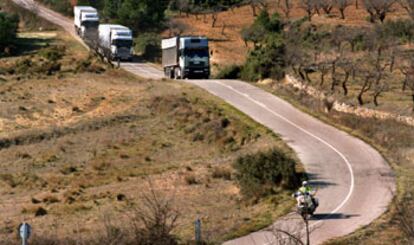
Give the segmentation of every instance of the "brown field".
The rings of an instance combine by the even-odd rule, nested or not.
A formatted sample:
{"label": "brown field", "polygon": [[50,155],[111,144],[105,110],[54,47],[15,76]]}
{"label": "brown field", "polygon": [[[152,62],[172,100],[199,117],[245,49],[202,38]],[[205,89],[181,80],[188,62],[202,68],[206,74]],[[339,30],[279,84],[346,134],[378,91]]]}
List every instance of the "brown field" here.
{"label": "brown field", "polygon": [[[213,51],[212,64],[219,67],[235,64],[241,65],[245,60],[248,49],[240,35],[241,30],[253,23],[255,17],[249,6],[241,6],[228,11],[220,12],[218,16],[214,29],[212,26],[212,15],[187,15],[183,13],[181,16],[177,13],[173,15],[173,21],[179,23],[184,35],[200,35],[210,37],[210,46]],[[372,25],[367,21],[368,13],[363,9],[361,0],[359,0],[359,7],[357,10],[353,4],[345,11],[346,19],[342,20],[338,11],[335,8],[329,16],[322,13],[321,15],[315,14],[312,19],[312,23],[318,25],[338,25],[361,26],[368,26]],[[290,15],[291,20],[303,18],[306,14],[304,10],[300,8],[299,0],[294,0],[294,6]],[[395,11],[388,16],[386,19],[407,18],[407,13],[398,5],[394,6]],[[285,16],[276,3],[278,1],[267,1],[268,5],[267,10],[272,13],[277,12],[283,17]],[[162,35],[167,36],[171,35],[170,31],[165,31]]]}
{"label": "brown field", "polygon": [[[278,137],[226,104],[198,89],[178,82],[144,80],[104,65],[89,56],[83,47],[65,33],[59,32],[22,32],[19,40],[35,44],[17,56],[0,60],[0,170],[0,205],[2,209],[0,220],[0,237],[14,238],[17,225],[23,220],[32,224],[37,235],[57,234],[61,238],[75,234],[88,236],[103,225],[106,216],[122,227],[128,224],[128,220],[144,194],[154,190],[161,197],[171,198],[180,215],[178,226],[174,233],[183,241],[193,239],[193,223],[196,218],[202,218],[205,239],[216,242],[263,227],[271,223],[276,217],[285,213],[292,207],[293,202],[288,193],[283,191],[271,198],[255,203],[245,203],[240,195],[233,174],[232,162],[240,155],[273,148],[277,148],[294,156],[289,149]],[[59,71],[46,75],[52,69],[48,66],[46,53],[54,47],[63,47],[64,56],[57,62],[61,65]]]}

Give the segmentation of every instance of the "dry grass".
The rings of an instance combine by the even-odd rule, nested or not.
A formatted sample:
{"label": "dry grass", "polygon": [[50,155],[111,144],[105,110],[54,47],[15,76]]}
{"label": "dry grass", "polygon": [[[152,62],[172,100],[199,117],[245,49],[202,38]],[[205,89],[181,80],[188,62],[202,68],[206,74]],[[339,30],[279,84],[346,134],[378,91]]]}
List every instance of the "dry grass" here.
{"label": "dry grass", "polygon": [[[59,32],[55,36],[40,34],[52,45],[63,45],[67,48],[61,61],[62,69],[56,74],[48,76],[40,74],[5,74],[6,81],[0,84],[0,156],[0,189],[3,214],[0,218],[0,236],[14,239],[14,229],[22,219],[34,225],[38,237],[52,229],[57,239],[76,234],[87,238],[97,229],[96,225],[105,212],[127,222],[128,211],[139,204],[139,196],[146,187],[146,180],[150,179],[156,190],[165,196],[174,195],[174,203],[182,214],[174,234],[185,240],[193,238],[193,221],[198,217],[202,219],[206,238],[214,242],[257,229],[269,224],[294,204],[287,192],[254,205],[247,205],[242,202],[238,188],[234,182],[229,180],[227,170],[239,155],[275,147],[285,151],[290,151],[285,144],[268,130],[257,124],[230,106],[198,89],[187,85],[170,81],[144,81],[120,71],[108,68],[95,61],[97,66],[104,66],[105,72],[99,74],[86,70],[76,70],[76,64],[88,58],[82,47],[63,33]],[[2,65],[10,66],[23,59],[41,59],[35,49],[31,54],[0,60]],[[216,169],[226,169],[218,179]],[[188,178],[193,178],[197,184],[188,184]]]}

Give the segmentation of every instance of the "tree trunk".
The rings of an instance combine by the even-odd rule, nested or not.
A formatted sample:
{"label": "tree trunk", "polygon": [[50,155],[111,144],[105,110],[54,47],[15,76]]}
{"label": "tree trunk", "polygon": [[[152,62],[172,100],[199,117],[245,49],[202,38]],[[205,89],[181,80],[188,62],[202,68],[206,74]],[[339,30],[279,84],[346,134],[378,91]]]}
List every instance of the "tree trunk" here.
{"label": "tree trunk", "polygon": [[406,89],[408,81],[408,79],[405,79],[403,83],[402,89],[403,93]]}
{"label": "tree trunk", "polygon": [[347,96],[348,94],[348,92],[347,83],[349,79],[349,75],[351,74],[347,73],[345,75],[344,81],[342,83],[342,87],[344,91],[344,95]]}
{"label": "tree trunk", "polygon": [[320,85],[318,86],[322,87],[324,83],[325,79],[325,73],[321,72],[320,81]]}
{"label": "tree trunk", "polygon": [[379,106],[378,99],[378,98],[380,94],[380,92],[376,92],[376,94],[375,92],[373,97],[374,101],[374,105],[376,106]]}
{"label": "tree trunk", "polygon": [[312,10],[307,10],[307,13],[309,21],[313,20],[312,19]]}
{"label": "tree trunk", "polygon": [[256,8],[255,4],[251,3],[250,5],[251,7],[253,16],[257,16],[256,9]]}
{"label": "tree trunk", "polygon": [[216,24],[218,16],[218,14],[217,13],[213,13],[212,16],[212,28],[214,28]]}
{"label": "tree trunk", "polygon": [[345,12],[344,14],[345,9],[341,9],[343,8],[339,9],[341,15],[341,19],[345,19]]}
{"label": "tree trunk", "polygon": [[305,70],[305,76],[306,80],[308,83],[312,83],[312,81],[309,76],[309,72],[306,72]]}
{"label": "tree trunk", "polygon": [[413,90],[412,97],[413,106],[412,110],[414,113],[414,92]]}
{"label": "tree trunk", "polygon": [[358,95],[358,101],[360,106],[363,106],[364,104],[363,97],[362,99],[363,94],[361,90],[360,93]]}

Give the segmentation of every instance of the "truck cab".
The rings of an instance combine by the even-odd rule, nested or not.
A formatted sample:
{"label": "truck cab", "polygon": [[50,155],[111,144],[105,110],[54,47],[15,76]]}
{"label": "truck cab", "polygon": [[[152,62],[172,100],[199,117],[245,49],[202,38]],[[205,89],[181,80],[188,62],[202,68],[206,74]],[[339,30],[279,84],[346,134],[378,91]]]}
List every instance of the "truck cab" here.
{"label": "truck cab", "polygon": [[95,8],[88,6],[75,6],[74,9],[74,15],[75,29],[78,35],[85,39],[95,40],[97,38],[99,22],[99,16],[97,11]]}
{"label": "truck cab", "polygon": [[107,49],[110,53],[111,58],[114,60],[131,60],[133,56],[133,40],[132,31],[128,28],[124,26],[118,25],[109,24],[105,25],[99,25],[99,39],[100,45],[103,49]]}
{"label": "truck cab", "polygon": [[210,57],[209,52],[208,39],[204,37],[171,37],[173,38],[163,39],[161,44],[162,48],[162,62],[165,75],[170,78],[182,79],[185,78],[209,78],[210,74],[210,63],[209,61]]}
{"label": "truck cab", "polygon": [[210,74],[209,52],[208,39],[201,37],[180,37],[179,64],[181,68],[183,78],[184,77],[199,77],[208,78]]}

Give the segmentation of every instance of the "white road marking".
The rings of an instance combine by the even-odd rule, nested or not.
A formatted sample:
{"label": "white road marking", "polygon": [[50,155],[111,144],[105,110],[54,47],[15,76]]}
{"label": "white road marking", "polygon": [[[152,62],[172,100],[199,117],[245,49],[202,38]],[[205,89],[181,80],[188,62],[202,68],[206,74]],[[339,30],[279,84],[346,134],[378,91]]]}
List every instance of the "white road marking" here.
{"label": "white road marking", "polygon": [[[352,166],[347,158],[337,149],[329,143],[321,138],[315,135],[283,116],[272,110],[266,105],[261,102],[254,99],[249,95],[245,93],[241,92],[229,85],[213,80],[212,82],[229,89],[245,97],[252,102],[256,104],[269,112],[275,116],[278,117],[288,123],[302,131],[312,137],[318,140],[330,148],[334,151],[343,159],[347,166],[350,173],[351,181],[350,187],[348,193],[346,197],[334,210],[330,212],[330,216],[331,215],[339,211],[349,200],[354,190],[355,181],[354,174]],[[323,222],[324,221],[320,220],[309,227],[313,227]],[[265,243],[265,245],[273,244],[271,243]]]}

